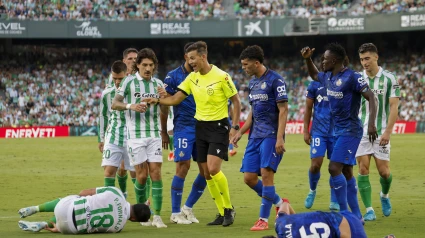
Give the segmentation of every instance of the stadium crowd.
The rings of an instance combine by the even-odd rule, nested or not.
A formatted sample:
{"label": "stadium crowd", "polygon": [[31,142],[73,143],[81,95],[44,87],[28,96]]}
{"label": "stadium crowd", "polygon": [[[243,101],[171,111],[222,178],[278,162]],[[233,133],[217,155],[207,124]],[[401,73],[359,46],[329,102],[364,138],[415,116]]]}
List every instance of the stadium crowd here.
{"label": "stadium crowd", "polygon": [[[105,51],[89,51],[85,49],[73,50],[66,50],[59,48],[35,48],[11,57],[4,57],[0,64],[0,126],[9,127],[9,126],[18,127],[42,125],[85,125],[90,126],[97,125],[99,99],[104,88],[110,65],[109,58]],[[425,121],[425,56],[418,54],[412,54],[405,57],[396,56],[382,58],[381,64],[385,69],[396,73],[401,86],[401,99],[399,113],[399,119],[409,121]],[[303,120],[306,89],[310,81],[302,59],[296,58],[274,58],[264,63],[286,78],[288,88],[289,106],[289,120]],[[212,62],[226,71],[232,76],[241,97],[242,106],[241,121],[245,120],[250,111],[250,107],[248,99],[248,78],[241,69],[239,60],[235,57],[227,62]],[[180,60],[171,61],[159,66],[158,78],[163,78],[167,71],[172,69],[181,64]],[[351,68],[361,71],[361,65],[354,59]]]}
{"label": "stadium crowd", "polygon": [[227,13],[221,3],[222,0],[178,0],[174,1],[168,0],[105,0],[30,0],[23,1],[19,0],[13,0],[7,1],[3,0],[0,4],[0,8],[7,12],[9,18],[24,20],[24,19],[53,21],[58,20],[98,20],[121,21],[131,19],[179,19],[200,20],[208,18],[218,18],[225,17]]}
{"label": "stadium crowd", "polygon": [[421,0],[417,1],[411,0],[362,0],[364,1],[349,13],[354,16],[361,15],[379,13],[385,13],[390,14],[388,13],[407,12],[411,12],[411,13],[419,11],[425,11],[425,1]]}

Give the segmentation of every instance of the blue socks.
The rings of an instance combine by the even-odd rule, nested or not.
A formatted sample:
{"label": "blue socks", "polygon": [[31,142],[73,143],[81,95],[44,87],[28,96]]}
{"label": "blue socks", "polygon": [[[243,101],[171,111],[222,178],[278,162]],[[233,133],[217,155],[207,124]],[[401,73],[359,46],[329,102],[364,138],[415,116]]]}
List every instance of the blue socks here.
{"label": "blue socks", "polygon": [[331,175],[329,179],[330,189],[330,202],[333,202],[338,203],[338,201],[336,197],[335,190],[334,192],[332,179]]}
{"label": "blue socks", "polygon": [[309,169],[308,173],[309,177],[309,179],[310,189],[314,191],[316,190],[318,183],[319,180],[321,175],[320,172],[316,173],[317,174],[312,174]]}
{"label": "blue socks", "polygon": [[[259,197],[262,197],[263,195],[263,187],[262,180],[259,179],[257,184],[253,187],[250,188],[252,189],[256,192]],[[273,198],[273,203],[274,205],[278,204],[281,200],[280,196],[277,194],[275,194]]]}
{"label": "blue socks", "polygon": [[338,175],[331,178],[333,187],[332,188],[335,192],[336,197],[338,202],[340,206],[340,211],[345,211],[348,209],[347,204],[347,183],[346,179],[342,173]]}
{"label": "blue socks", "polygon": [[193,186],[192,184],[192,189],[189,195],[185,204],[188,207],[192,208],[202,195],[205,189],[207,184],[205,178],[198,174],[198,175],[194,181]]}
{"label": "blue socks", "polygon": [[184,183],[185,180],[175,175],[172,181],[171,190],[172,209],[172,213],[179,213],[180,211],[181,204],[183,191]]}
{"label": "blue socks", "polygon": [[362,217],[362,215],[360,211],[357,197],[357,193],[356,180],[354,176],[349,180],[347,182],[347,200],[352,213],[358,217],[360,220]]}
{"label": "blue socks", "polygon": [[260,218],[263,218],[268,219],[270,215],[270,211],[273,204],[274,198],[276,193],[275,192],[275,186],[265,186],[263,187],[262,200],[262,204],[260,208]]}

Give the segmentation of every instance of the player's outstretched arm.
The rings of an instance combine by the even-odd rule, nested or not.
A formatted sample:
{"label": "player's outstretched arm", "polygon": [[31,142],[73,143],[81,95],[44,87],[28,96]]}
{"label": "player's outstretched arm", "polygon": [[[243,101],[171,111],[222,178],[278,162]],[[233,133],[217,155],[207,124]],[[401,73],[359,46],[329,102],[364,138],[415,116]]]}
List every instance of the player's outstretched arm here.
{"label": "player's outstretched arm", "polygon": [[286,150],[284,146],[284,138],[286,125],[287,121],[288,109],[288,103],[286,100],[285,102],[281,102],[277,103],[277,106],[279,110],[278,133],[277,131],[276,153],[277,152],[278,154],[282,154],[287,151]]}
{"label": "player's outstretched arm", "polygon": [[177,93],[172,96],[164,98],[158,99],[160,98],[149,98],[143,99],[143,102],[145,102],[148,104],[158,104],[168,106],[174,106],[180,104],[187,96],[182,91],[178,91]]}
{"label": "player's outstretched arm", "polygon": [[369,102],[369,112],[368,131],[369,141],[372,142],[376,140],[378,136],[376,127],[375,122],[376,117],[377,113],[377,102],[373,92],[371,90],[367,90],[367,91],[362,92],[362,96]]}
{"label": "player's outstretched arm", "polygon": [[313,80],[318,81],[319,81],[318,78],[319,71],[315,65],[314,64],[311,58],[312,55],[315,50],[315,48],[311,49],[307,46],[302,49],[301,52],[302,57],[304,58],[307,66],[309,75]]}
{"label": "player's outstretched arm", "polygon": [[315,101],[310,98],[306,98],[306,107],[304,117],[304,140],[307,145],[310,145],[311,141],[311,136],[309,131],[309,127],[311,119],[312,111],[314,102]]}

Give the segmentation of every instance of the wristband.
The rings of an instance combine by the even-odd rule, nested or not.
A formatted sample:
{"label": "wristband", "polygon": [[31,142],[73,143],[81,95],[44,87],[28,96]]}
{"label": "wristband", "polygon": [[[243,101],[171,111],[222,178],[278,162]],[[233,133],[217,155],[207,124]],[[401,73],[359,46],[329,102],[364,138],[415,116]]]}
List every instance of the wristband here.
{"label": "wristband", "polygon": [[129,110],[131,106],[131,104],[127,104],[126,107],[127,110]]}

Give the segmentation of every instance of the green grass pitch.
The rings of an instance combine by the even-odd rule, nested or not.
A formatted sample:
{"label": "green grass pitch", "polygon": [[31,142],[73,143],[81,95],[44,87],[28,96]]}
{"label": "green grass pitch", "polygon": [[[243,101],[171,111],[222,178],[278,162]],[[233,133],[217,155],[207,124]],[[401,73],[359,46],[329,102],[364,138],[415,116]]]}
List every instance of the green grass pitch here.
{"label": "green grass pitch", "polygon": [[[103,171],[100,166],[101,154],[97,149],[97,139],[93,137],[69,137],[71,138],[35,139],[0,139],[0,159],[2,166],[0,184],[0,237],[53,237],[61,234],[52,234],[46,231],[36,234],[21,231],[16,223],[19,219],[17,212],[19,208],[32,205],[36,205],[55,198],[78,193],[80,190],[103,185]],[[392,135],[391,165],[394,178],[390,192],[394,211],[390,217],[383,217],[378,196],[380,190],[379,179],[373,162],[371,168],[371,180],[373,191],[373,205],[377,214],[377,220],[366,223],[365,228],[369,237],[383,237],[389,234],[395,234],[397,238],[425,237],[425,181],[424,177],[425,153],[425,134]],[[230,162],[223,163],[223,170],[228,179],[231,193],[231,198],[237,213],[235,223],[229,227],[207,227],[205,224],[213,219],[217,211],[208,191],[208,189],[193,209],[201,224],[181,225],[170,224],[169,219],[171,210],[170,197],[170,185],[175,169],[174,162],[168,162],[164,151],[163,175],[164,187],[164,199],[162,217],[169,228],[163,229],[141,227],[140,224],[128,222],[125,229],[119,234],[109,235],[123,237],[203,237],[259,237],[274,233],[274,219],[272,214],[269,224],[270,230],[263,232],[250,232],[249,229],[258,218],[260,199],[243,183],[243,175],[239,171],[246,140],[245,135],[236,156],[230,158]],[[304,203],[308,190],[309,147],[304,143],[301,135],[288,135],[286,146],[287,151],[275,177],[277,191],[281,196],[289,198],[296,212],[305,212]],[[322,177],[319,183],[317,197],[312,210],[328,210],[329,194],[327,163],[325,161],[322,171]],[[197,167],[194,163],[186,180],[183,201],[185,201],[197,172]],[[27,218],[30,222],[50,218],[51,213],[40,213]],[[129,202],[135,202],[134,192],[129,184]],[[355,175],[359,169],[354,167]],[[364,208],[360,201],[362,213]]]}

